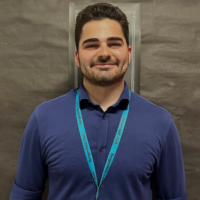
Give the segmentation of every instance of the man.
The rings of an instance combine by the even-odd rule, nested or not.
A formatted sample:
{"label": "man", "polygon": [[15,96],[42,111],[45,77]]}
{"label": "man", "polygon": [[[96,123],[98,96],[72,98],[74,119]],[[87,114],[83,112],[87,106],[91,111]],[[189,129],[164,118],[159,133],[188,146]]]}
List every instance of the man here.
{"label": "man", "polygon": [[32,200],[41,199],[46,179],[49,178],[49,191],[48,200],[92,200],[96,199],[103,200],[150,200],[152,195],[152,184],[155,185],[157,200],[186,200],[185,177],[180,143],[177,130],[170,114],[163,109],[153,104],[136,94],[128,90],[124,76],[130,62],[132,50],[128,43],[128,24],[125,14],[118,8],[106,3],[99,3],[83,9],[77,17],[75,33],[76,43],[75,59],[84,76],[82,84],[77,88],[62,96],[37,106],[30,119],[24,133],[21,145],[16,176],[10,198],[12,200]]}

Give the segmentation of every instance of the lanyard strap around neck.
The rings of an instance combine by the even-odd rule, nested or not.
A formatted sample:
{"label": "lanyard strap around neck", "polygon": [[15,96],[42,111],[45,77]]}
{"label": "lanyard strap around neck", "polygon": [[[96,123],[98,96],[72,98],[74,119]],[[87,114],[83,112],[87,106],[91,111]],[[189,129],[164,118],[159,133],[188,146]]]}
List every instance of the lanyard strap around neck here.
{"label": "lanyard strap around neck", "polygon": [[[126,110],[123,110],[123,111],[119,125],[110,151],[101,177],[100,183],[98,184],[96,172],[94,163],[88,140],[87,137],[85,129],[81,112],[79,104],[79,90],[78,88],[76,95],[76,115],[79,131],[83,146],[88,164],[92,175],[94,180],[97,187],[96,198],[97,199],[99,195],[99,189],[109,170],[115,156],[121,137],[122,136],[125,125],[129,110],[129,105],[128,105]],[[129,92],[129,98],[130,100],[131,93],[130,89]]]}

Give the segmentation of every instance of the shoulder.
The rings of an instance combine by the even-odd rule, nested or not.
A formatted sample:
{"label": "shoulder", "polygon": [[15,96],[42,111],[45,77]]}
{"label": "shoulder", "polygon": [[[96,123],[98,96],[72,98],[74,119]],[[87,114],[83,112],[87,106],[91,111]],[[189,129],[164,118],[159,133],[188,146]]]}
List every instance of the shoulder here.
{"label": "shoulder", "polygon": [[42,111],[52,109],[58,109],[60,107],[62,108],[63,106],[70,105],[70,103],[74,101],[75,99],[77,88],[75,89],[73,89],[67,93],[63,95],[53,99],[46,101],[42,103],[36,107],[37,110]]}
{"label": "shoulder", "polygon": [[141,96],[133,92],[131,92],[131,102],[132,106],[136,107],[137,105],[137,107],[141,112],[144,111],[147,113],[152,114],[159,114],[167,116],[165,117],[170,117],[171,119],[171,114],[165,109],[153,103]]}
{"label": "shoulder", "polygon": [[155,130],[169,130],[170,127],[172,122],[173,122],[172,116],[168,111],[161,107],[153,103],[141,96],[133,92],[131,94],[130,106],[130,110],[133,116],[136,116],[141,123],[147,125],[147,127],[153,127],[157,129]]}
{"label": "shoulder", "polygon": [[171,114],[165,109],[153,103],[141,96],[133,92],[131,92],[132,98],[133,96],[132,100],[134,100],[138,105],[145,106],[145,108],[152,109],[156,111],[165,113],[166,115],[170,115],[171,117]]}
{"label": "shoulder", "polygon": [[39,120],[47,118],[48,119],[51,117],[55,118],[56,117],[61,116],[63,112],[67,112],[69,113],[74,106],[72,105],[75,105],[75,100],[77,88],[75,89],[73,89],[67,93],[63,95],[58,97],[42,103],[36,107],[34,113],[35,111],[36,118]]}

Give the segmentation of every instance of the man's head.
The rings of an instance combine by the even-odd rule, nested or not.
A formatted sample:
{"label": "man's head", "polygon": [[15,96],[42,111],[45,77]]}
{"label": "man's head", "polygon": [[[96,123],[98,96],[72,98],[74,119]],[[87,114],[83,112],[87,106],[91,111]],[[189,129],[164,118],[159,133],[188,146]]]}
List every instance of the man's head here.
{"label": "man's head", "polygon": [[131,57],[132,49],[129,45],[128,36],[129,38],[129,31],[128,22],[125,14],[118,8],[106,3],[97,3],[97,4],[89,6],[82,10],[78,15],[76,21],[75,35],[76,45],[75,56],[77,64],[81,69],[84,76],[84,80],[88,81],[92,84],[100,86],[107,86],[112,85],[122,80],[130,62]]}
{"label": "man's head", "polygon": [[129,24],[126,16],[119,8],[114,6],[110,4],[104,3],[97,3],[93,5],[90,5],[85,8],[80,12],[78,14],[76,19],[75,34],[75,38],[76,48],[79,53],[79,43],[82,32],[82,29],[85,24],[90,21],[95,20],[101,20],[106,18],[111,19],[117,21],[120,25],[126,41],[127,45],[128,48],[129,44]]}

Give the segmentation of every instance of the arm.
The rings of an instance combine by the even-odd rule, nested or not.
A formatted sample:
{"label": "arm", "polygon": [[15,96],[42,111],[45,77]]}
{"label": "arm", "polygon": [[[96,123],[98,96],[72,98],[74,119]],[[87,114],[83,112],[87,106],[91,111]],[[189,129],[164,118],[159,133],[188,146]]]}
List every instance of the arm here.
{"label": "arm", "polygon": [[47,171],[41,151],[39,131],[36,118],[35,112],[34,111],[30,118],[26,128],[23,135],[21,143],[17,166],[16,179],[14,180],[12,190],[10,196],[10,200],[37,200],[41,199],[44,190],[44,186],[47,178]]}
{"label": "arm", "polygon": [[168,132],[168,134],[164,143],[162,149],[158,162],[156,163],[154,175],[154,181],[156,193],[156,200],[187,200],[186,188],[185,181],[185,176],[183,160],[181,146],[179,137],[178,132],[174,123],[172,119],[172,122]]}

